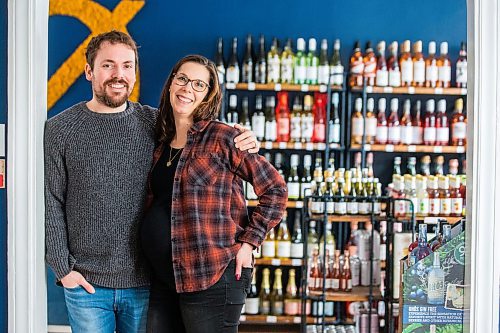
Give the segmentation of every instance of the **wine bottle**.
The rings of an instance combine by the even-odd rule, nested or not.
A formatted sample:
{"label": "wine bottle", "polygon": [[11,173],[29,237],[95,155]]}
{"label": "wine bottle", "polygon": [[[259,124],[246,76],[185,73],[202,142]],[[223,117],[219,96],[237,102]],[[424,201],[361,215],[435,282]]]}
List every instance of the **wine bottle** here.
{"label": "wine bottle", "polygon": [[232,50],[229,62],[226,71],[226,83],[232,83],[236,84],[239,83],[240,74],[240,70],[238,58],[237,53],[237,39],[235,36],[233,39],[232,46]]}
{"label": "wine bottle", "polygon": [[259,295],[259,313],[262,315],[269,315],[271,312],[271,301],[270,278],[270,272],[269,268],[264,268],[262,274],[262,278],[261,289]]}
{"label": "wine bottle", "polygon": [[244,83],[249,83],[254,82],[254,61],[252,41],[252,36],[249,34],[246,39],[246,50],[242,65],[242,80],[240,80]]}
{"label": "wine bottle", "polygon": [[257,283],[256,274],[257,272],[255,267],[253,270],[251,285],[250,290],[245,300],[245,313],[248,314],[255,315],[259,313],[259,295],[257,291]]}
{"label": "wine bottle", "polygon": [[217,42],[217,50],[215,59],[215,63],[218,75],[219,83],[221,84],[225,82],[226,67],[223,52],[223,39],[220,37]]}

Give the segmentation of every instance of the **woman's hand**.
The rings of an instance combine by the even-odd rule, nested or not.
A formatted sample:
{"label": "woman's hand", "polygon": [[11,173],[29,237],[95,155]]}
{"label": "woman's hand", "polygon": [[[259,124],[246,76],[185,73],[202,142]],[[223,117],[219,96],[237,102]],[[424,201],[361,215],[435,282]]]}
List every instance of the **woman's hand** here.
{"label": "woman's hand", "polygon": [[252,254],[253,249],[252,245],[251,245],[247,243],[242,243],[242,245],[236,256],[236,264],[235,275],[237,280],[239,280],[241,276],[242,267],[252,267],[252,263],[253,259]]}
{"label": "woman's hand", "polygon": [[260,146],[260,144],[256,138],[254,132],[245,128],[239,124],[234,124],[234,128],[238,129],[241,132],[234,140],[236,148],[238,148],[242,151],[247,151],[247,149],[249,153],[258,153]]}

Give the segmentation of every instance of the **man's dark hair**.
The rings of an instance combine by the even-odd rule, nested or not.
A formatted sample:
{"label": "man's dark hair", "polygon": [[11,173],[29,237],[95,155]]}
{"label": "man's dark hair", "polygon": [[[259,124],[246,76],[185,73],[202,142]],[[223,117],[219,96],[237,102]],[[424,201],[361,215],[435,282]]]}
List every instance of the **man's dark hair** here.
{"label": "man's dark hair", "polygon": [[106,32],[93,37],[87,46],[85,55],[87,63],[88,63],[93,71],[94,67],[94,62],[98,51],[102,43],[107,42],[114,44],[123,44],[128,46],[134,51],[135,55],[135,64],[137,68],[138,62],[138,55],[136,42],[132,38],[131,36],[125,33],[120,31],[112,30],[113,31]]}

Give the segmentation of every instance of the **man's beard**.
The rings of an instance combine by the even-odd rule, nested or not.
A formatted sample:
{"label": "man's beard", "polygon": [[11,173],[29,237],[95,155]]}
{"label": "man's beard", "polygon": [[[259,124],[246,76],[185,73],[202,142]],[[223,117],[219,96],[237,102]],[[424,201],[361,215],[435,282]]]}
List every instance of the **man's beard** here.
{"label": "man's beard", "polygon": [[[125,81],[119,80],[109,80],[104,83],[104,87],[101,92],[94,90],[94,92],[97,100],[108,107],[112,108],[116,108],[122,106],[128,99],[130,95],[129,90],[129,86]],[[127,93],[115,97],[110,95],[106,93],[106,88],[110,84],[119,83],[124,85]]]}

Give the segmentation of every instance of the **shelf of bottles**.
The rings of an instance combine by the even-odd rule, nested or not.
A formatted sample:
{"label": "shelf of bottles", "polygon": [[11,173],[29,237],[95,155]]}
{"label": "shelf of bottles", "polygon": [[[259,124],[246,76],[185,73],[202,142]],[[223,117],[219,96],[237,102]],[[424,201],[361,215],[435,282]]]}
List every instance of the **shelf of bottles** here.
{"label": "shelf of bottles", "polygon": [[[237,83],[237,84],[228,82],[230,83],[226,83],[226,90],[236,90],[259,91],[281,91],[304,92],[319,92],[326,93],[329,87],[325,84],[301,84],[279,83],[257,83],[253,82],[245,83]],[[333,91],[342,91],[343,89],[342,85],[331,85],[330,89]]]}
{"label": "shelf of bottles", "polygon": [[[302,142],[298,141],[294,142],[281,142],[265,141],[261,141],[261,148],[269,150],[275,149],[286,150],[297,150],[318,151],[322,151],[326,149],[326,144],[324,143]],[[330,143],[329,146],[330,149],[342,149],[341,145],[337,143]]]}
{"label": "shelf of bottles", "polygon": [[[352,290],[347,292],[343,291],[336,291],[338,292],[330,291],[325,291],[325,297],[326,301],[347,302],[359,302],[368,301],[370,298],[370,288],[367,286],[359,286],[357,287],[352,287]],[[371,296],[373,300],[379,300],[383,298],[380,292],[379,288],[373,288]],[[322,291],[310,291],[309,294],[312,297],[319,296],[323,295]]]}
{"label": "shelf of bottles", "polygon": [[[438,146],[416,145],[400,145],[384,144],[386,145],[378,144],[364,144],[364,151],[383,152],[390,152],[413,153],[451,153],[460,154],[465,153],[467,147],[463,146]],[[361,150],[362,146],[359,144],[351,144],[351,150]]]}
{"label": "shelf of bottles", "polygon": [[[299,316],[280,315],[276,316],[272,315],[250,315],[246,314],[240,316],[240,322],[256,324],[301,324],[301,317]],[[319,323],[319,318],[311,317],[307,317],[307,324]],[[328,321],[335,321],[335,317],[330,317]]]}
{"label": "shelf of bottles", "polygon": [[[404,94],[413,95],[436,95],[459,96],[467,96],[467,88],[447,88],[415,87],[412,86],[408,87],[389,87],[367,86],[365,90],[367,94],[389,94],[406,95]],[[363,92],[363,87],[356,87],[351,87],[351,91],[361,93]]]}

